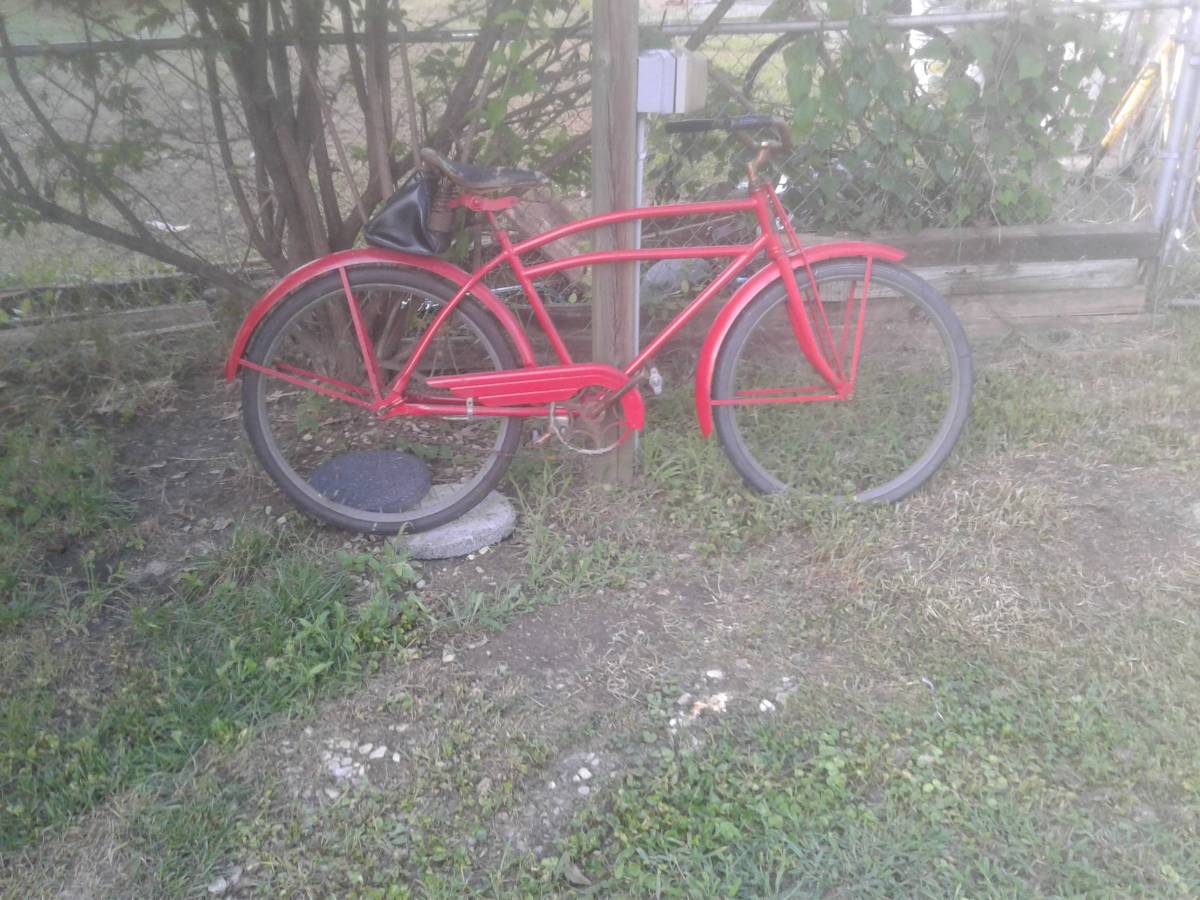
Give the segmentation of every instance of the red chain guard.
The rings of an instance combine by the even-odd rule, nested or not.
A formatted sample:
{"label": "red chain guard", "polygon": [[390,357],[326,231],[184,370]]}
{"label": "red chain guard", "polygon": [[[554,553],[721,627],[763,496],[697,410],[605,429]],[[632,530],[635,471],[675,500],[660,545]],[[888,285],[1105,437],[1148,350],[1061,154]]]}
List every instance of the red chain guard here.
{"label": "red chain guard", "polygon": [[[470,399],[483,406],[502,406],[551,403],[569,400],[587,387],[614,391],[624,387],[630,380],[624,373],[605,364],[580,363],[434,377],[426,381],[430,387],[448,390],[456,396]],[[619,399],[626,427],[641,430],[644,424],[644,402],[638,390],[633,387]]]}

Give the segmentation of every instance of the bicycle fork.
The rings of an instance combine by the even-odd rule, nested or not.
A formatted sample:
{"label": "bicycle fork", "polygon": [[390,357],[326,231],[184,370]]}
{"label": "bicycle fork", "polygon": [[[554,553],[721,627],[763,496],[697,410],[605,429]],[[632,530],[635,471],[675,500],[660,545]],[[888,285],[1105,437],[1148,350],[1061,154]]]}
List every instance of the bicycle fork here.
{"label": "bicycle fork", "polygon": [[[811,266],[778,198],[770,194],[774,210],[768,204],[768,195],[757,193],[756,211],[762,231],[767,237],[766,249],[768,257],[779,270],[787,295],[787,311],[793,334],[801,351],[814,370],[833,389],[831,394],[808,398],[815,400],[850,399],[853,395],[857,372],[873,258],[867,257],[861,294],[856,305],[854,293],[847,297],[839,341],[834,340]],[[803,294],[797,281],[796,271],[775,227],[772,212],[783,223],[795,253],[799,254],[812,294],[811,304],[814,314],[811,322]],[[845,367],[845,356],[847,349],[851,350],[849,372]],[[847,348],[851,327],[854,331],[852,348]]]}

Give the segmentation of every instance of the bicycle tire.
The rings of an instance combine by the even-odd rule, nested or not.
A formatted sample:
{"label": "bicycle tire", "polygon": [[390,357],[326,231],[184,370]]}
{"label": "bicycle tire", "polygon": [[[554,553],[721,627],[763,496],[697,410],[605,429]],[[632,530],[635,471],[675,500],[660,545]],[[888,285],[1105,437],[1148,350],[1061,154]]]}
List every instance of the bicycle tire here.
{"label": "bicycle tire", "polygon": [[[714,424],[724,452],[748,485],[764,494],[799,489],[866,502],[901,500],[919,488],[947,461],[969,416],[974,367],[966,335],[951,308],[932,286],[902,267],[882,262],[873,262],[856,392],[851,400],[801,403],[726,404],[714,406]],[[719,352],[714,375],[713,400],[737,400],[740,380],[753,383],[758,369],[777,377],[771,367],[808,367],[785,319],[787,293],[781,281],[764,288],[738,316]],[[866,273],[866,260],[831,260],[812,267],[825,308],[836,313],[837,300],[828,301],[834,282],[861,283]],[[905,391],[917,393],[915,407],[941,405],[939,413],[924,416],[932,433],[927,439],[915,434],[919,422],[903,411],[885,408],[889,397],[901,398]],[[940,387],[914,366],[895,367],[897,350],[921,346],[916,361],[935,356],[934,347],[940,347],[941,358],[926,367],[936,376],[941,370]],[[805,272],[797,272],[807,311],[816,330],[812,293]],[[760,434],[763,443],[775,439],[782,449],[755,453]],[[851,451],[839,450],[832,444],[841,438],[836,426],[849,436]],[[913,460],[893,473],[902,444]],[[918,330],[917,313],[925,315],[931,329]],[[786,354],[801,363],[774,363]],[[878,439],[868,434],[874,414]],[[891,353],[891,363],[884,365],[884,351]],[[841,308],[844,314],[853,309],[853,301]],[[819,480],[805,466],[819,470]],[[889,383],[897,389],[887,394]]]}
{"label": "bicycle tire", "polygon": [[[307,514],[338,528],[368,533],[389,534],[424,531],[452,521],[483,500],[501,479],[519,445],[522,424],[519,419],[499,417],[419,417],[426,422],[494,423],[499,432],[480,469],[471,478],[439,490],[446,500],[428,500],[411,509],[384,511],[349,506],[319,492],[282,449],[282,426],[273,424],[267,402],[269,385],[290,386],[251,369],[244,369],[242,389],[243,418],[251,446],[269,476],[297,507]],[[257,365],[269,366],[282,340],[309,312],[321,313],[318,304],[344,296],[339,274],[334,271],[303,285],[269,314],[250,341],[246,358]],[[415,307],[428,313],[435,308],[429,304],[446,304],[456,292],[445,282],[424,273],[387,266],[367,266],[348,269],[347,276],[356,295],[391,288],[421,299]],[[468,296],[459,304],[444,330],[461,315],[467,334],[474,333],[495,370],[518,367],[517,356],[501,326],[489,312]],[[384,446],[421,448],[409,440],[387,435],[385,428]],[[380,429],[380,423],[369,412],[360,411],[366,429]],[[382,426],[415,421],[418,417],[399,417],[383,421]],[[322,446],[318,436],[303,439],[308,446]],[[391,317],[380,332],[395,329]],[[377,350],[386,333],[372,340]],[[351,411],[359,409],[342,401],[341,407]],[[353,342],[352,332],[342,336]],[[348,429],[350,444],[356,439]]]}

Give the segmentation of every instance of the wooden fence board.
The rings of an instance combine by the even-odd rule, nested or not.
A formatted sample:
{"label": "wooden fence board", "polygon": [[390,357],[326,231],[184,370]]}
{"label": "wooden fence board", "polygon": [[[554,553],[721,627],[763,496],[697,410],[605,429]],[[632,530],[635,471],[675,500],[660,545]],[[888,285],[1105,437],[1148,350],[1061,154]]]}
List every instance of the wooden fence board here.
{"label": "wooden fence board", "polygon": [[1154,258],[1158,252],[1159,235],[1150,222],[1109,225],[1069,224],[939,229],[930,229],[915,233],[890,233],[874,238],[906,250],[910,256],[904,261],[909,266],[939,265],[958,263],[1001,263]]}
{"label": "wooden fence board", "polygon": [[126,339],[166,334],[203,327],[211,327],[213,323],[207,303],[199,301],[165,305],[113,312],[16,327],[0,330],[0,349],[14,352],[29,346],[42,334],[56,332],[67,338],[87,339],[89,330],[98,329],[118,339]]}

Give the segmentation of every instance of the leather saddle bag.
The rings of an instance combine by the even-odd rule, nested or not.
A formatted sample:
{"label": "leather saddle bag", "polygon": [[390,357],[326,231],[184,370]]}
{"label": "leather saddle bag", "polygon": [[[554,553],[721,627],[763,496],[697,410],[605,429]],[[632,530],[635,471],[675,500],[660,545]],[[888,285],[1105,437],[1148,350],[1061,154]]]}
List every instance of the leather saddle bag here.
{"label": "leather saddle bag", "polygon": [[436,232],[430,228],[430,217],[438,181],[437,177],[422,171],[416,171],[402,184],[364,228],[364,234],[367,244],[388,249],[424,255],[436,255],[446,249],[448,235]]}

